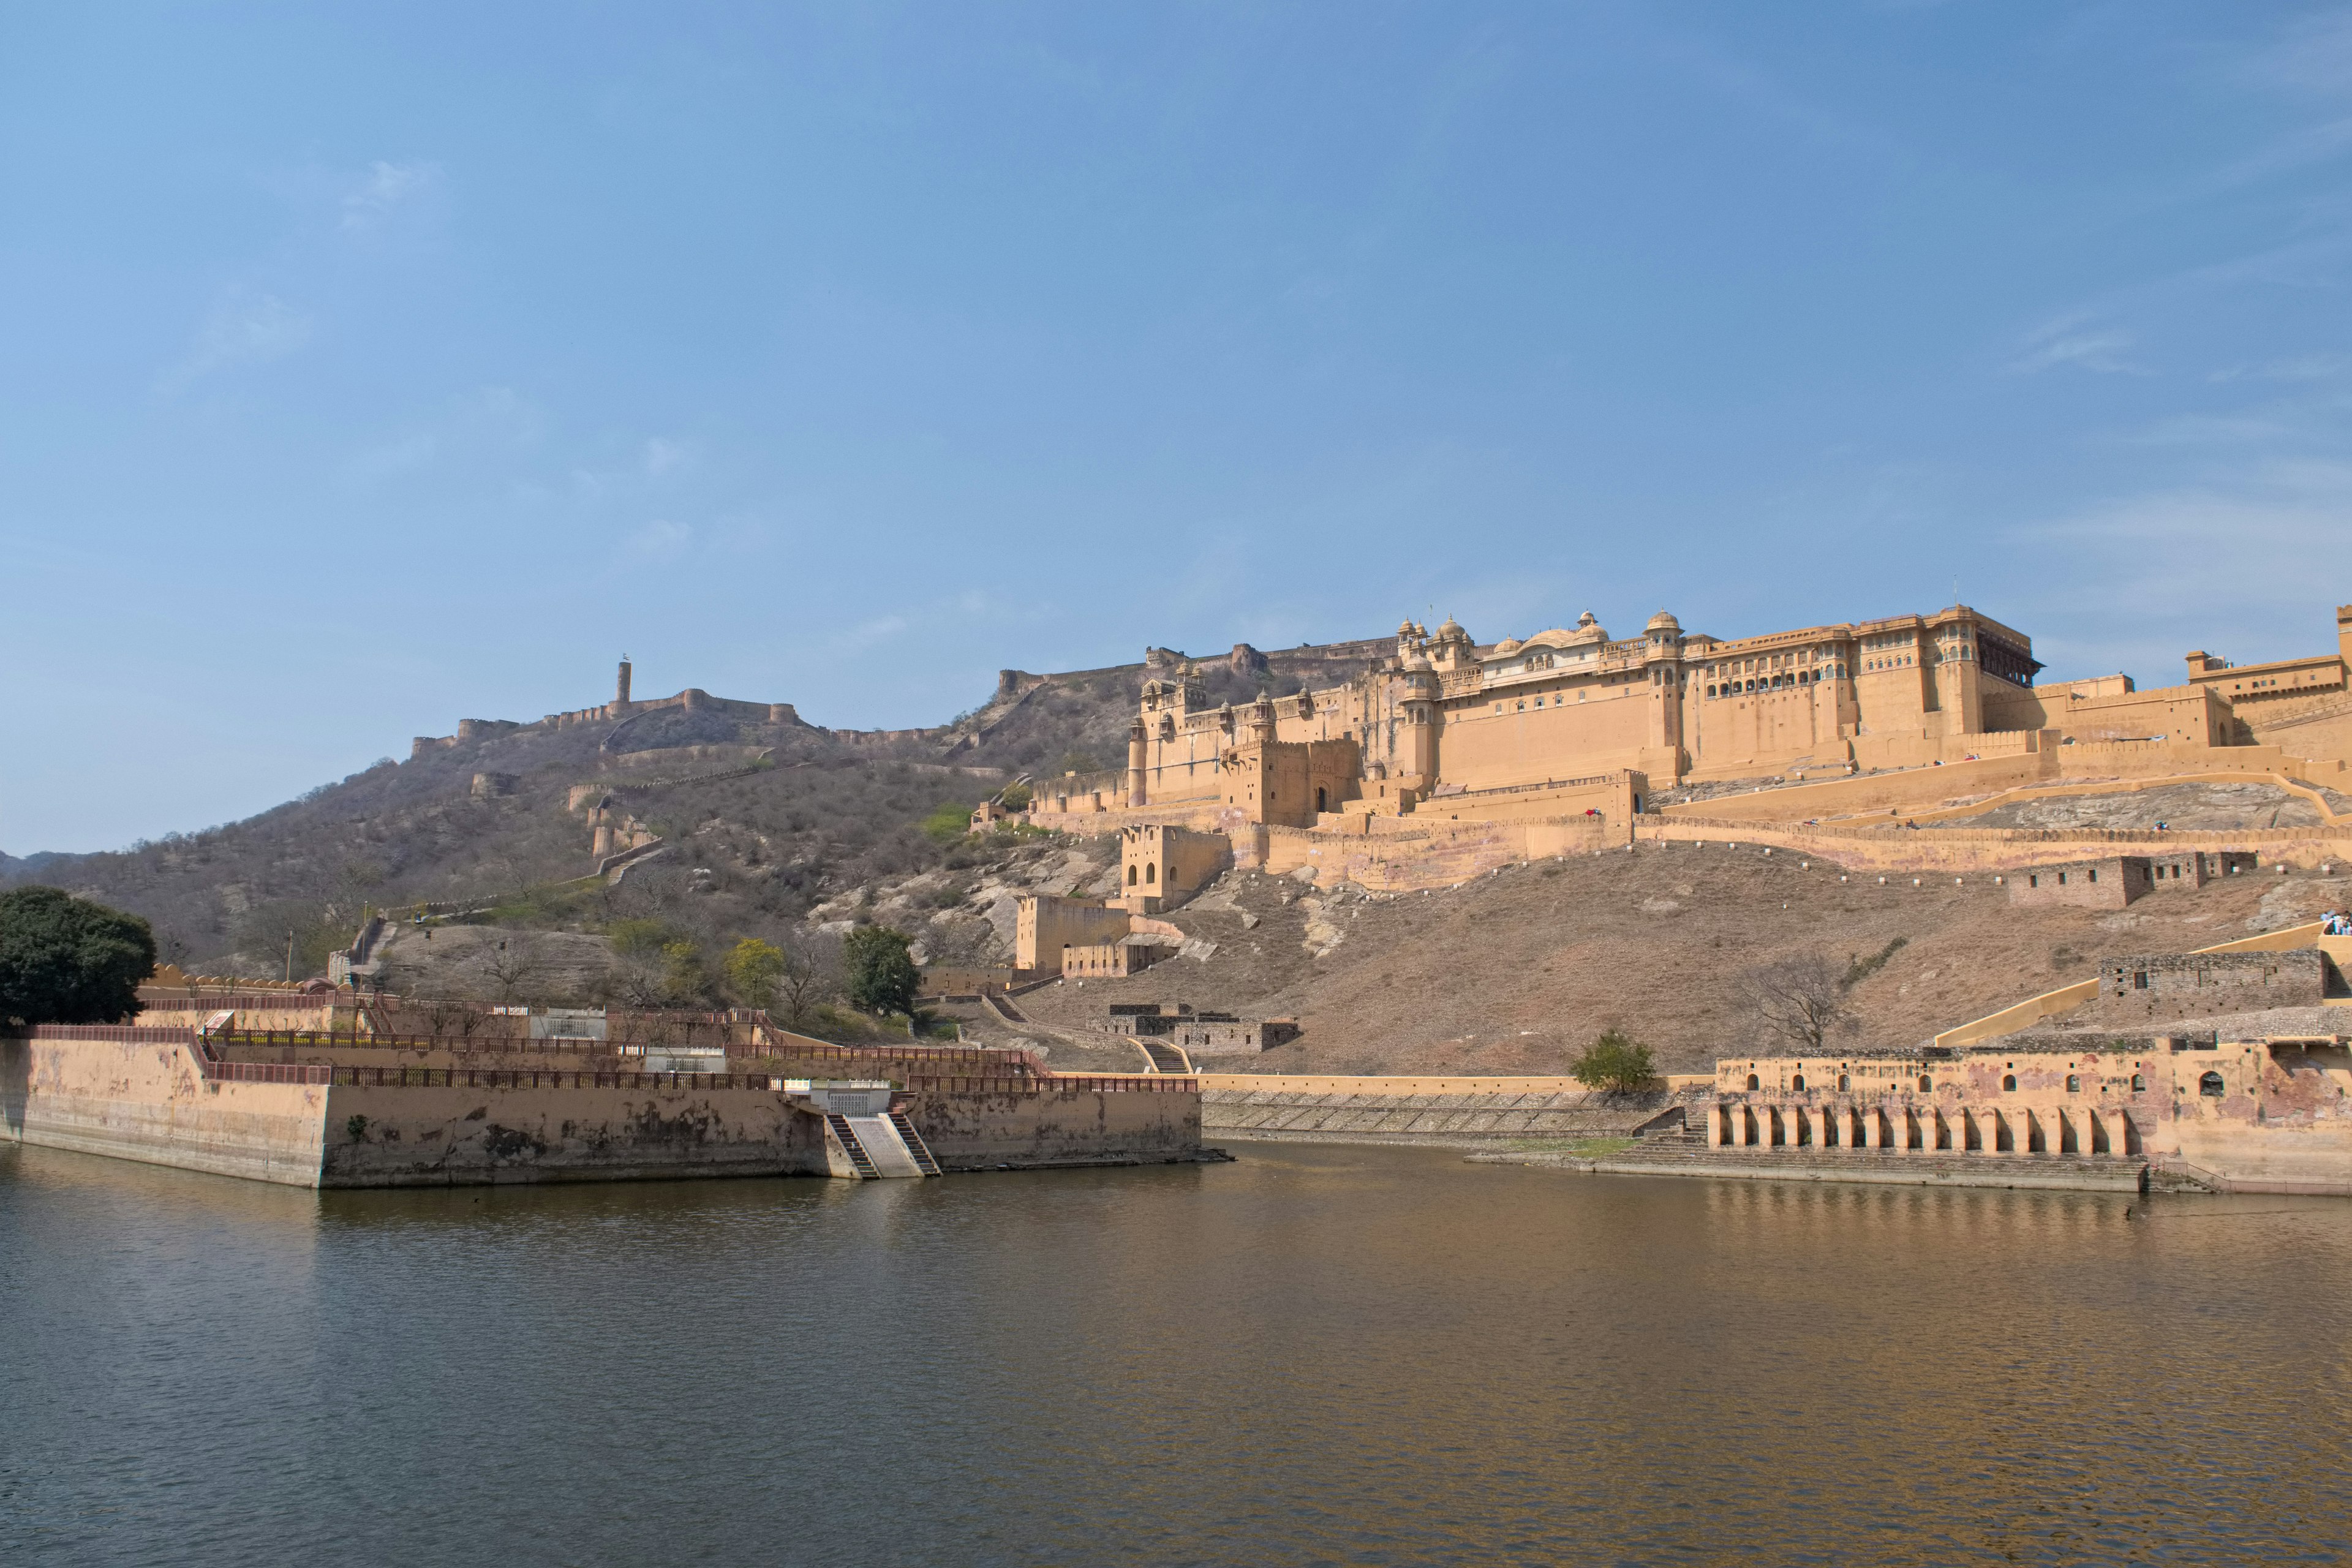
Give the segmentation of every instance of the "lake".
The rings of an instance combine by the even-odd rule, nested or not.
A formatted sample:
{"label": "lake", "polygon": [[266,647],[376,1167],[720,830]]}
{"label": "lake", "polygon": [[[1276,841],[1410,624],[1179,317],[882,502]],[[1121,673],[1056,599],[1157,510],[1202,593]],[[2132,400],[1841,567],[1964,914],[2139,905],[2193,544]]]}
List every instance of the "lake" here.
{"label": "lake", "polygon": [[1603,1177],[1469,1164],[1445,1150],[1231,1143],[1236,1163],[853,1184],[811,1180],[311,1194],[36,1149],[0,1153],[0,1492],[17,1563],[976,1563],[2339,1562],[2352,1552],[2342,1489],[2352,1416],[2343,1315],[2352,1294],[2352,1203],[2264,1197],[2126,1199],[2117,1195]]}

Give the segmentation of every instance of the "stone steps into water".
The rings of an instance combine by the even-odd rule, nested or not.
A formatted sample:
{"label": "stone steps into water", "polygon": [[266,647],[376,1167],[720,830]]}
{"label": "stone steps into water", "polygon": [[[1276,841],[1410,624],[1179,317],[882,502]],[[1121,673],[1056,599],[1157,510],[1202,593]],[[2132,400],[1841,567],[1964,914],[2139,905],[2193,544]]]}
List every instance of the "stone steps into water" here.
{"label": "stone steps into water", "polygon": [[1576,1092],[1470,1093],[1386,1095],[1338,1092],[1208,1089],[1202,1095],[1203,1134],[1256,1138],[1372,1141],[1549,1139],[1638,1136],[1644,1129],[1679,1120],[1683,1108],[1655,1103],[1611,1104],[1602,1097]]}
{"label": "stone steps into water", "polygon": [[2139,1192],[2147,1185],[2148,1163],[2140,1157],[1992,1154],[1860,1150],[1710,1147],[1695,1139],[1665,1138],[1646,1141],[1614,1153],[1584,1155],[1568,1152],[1511,1151],[1471,1155],[1478,1163],[1529,1164],[1605,1173],[1701,1175],[1719,1177],[1877,1184]]}

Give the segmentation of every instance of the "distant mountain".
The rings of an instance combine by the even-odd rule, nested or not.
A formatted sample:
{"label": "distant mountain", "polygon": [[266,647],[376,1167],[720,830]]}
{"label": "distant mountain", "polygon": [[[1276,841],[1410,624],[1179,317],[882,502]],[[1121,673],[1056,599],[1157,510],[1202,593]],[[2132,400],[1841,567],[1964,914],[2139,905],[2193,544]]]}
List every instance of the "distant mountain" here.
{"label": "distant mountain", "polygon": [[[918,871],[971,867],[971,847],[925,834],[922,824],[947,805],[969,808],[1019,775],[1120,768],[1143,682],[1181,666],[1184,656],[1155,648],[1148,662],[1053,676],[1005,671],[991,700],[947,726],[895,731],[832,731],[803,723],[792,707],[681,693],[615,722],[593,710],[531,723],[469,720],[453,738],[418,742],[410,761],[381,763],[241,822],[102,854],[0,857],[0,885],[38,879],[148,917],[165,958],[201,968],[279,973],[290,936],[299,973],[322,970],[326,952],[347,942],[364,909],[431,901],[475,907],[499,901],[498,921],[595,930],[621,916],[649,913],[716,942],[783,932],[818,905]],[[1240,700],[1354,676],[1388,647],[1368,642],[1262,654],[1245,647],[1200,662],[1209,700]],[[617,828],[656,834],[668,847],[616,888],[597,882],[592,813],[599,804]]]}

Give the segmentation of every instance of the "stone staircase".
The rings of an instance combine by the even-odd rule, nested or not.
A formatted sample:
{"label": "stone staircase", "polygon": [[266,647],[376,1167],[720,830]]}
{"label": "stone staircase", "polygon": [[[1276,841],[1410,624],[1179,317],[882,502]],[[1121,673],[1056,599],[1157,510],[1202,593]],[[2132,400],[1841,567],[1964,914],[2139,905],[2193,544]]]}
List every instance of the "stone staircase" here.
{"label": "stone staircase", "polygon": [[908,1152],[925,1176],[937,1176],[943,1173],[926,1144],[903,1111],[889,1111],[887,1120],[898,1131]]}

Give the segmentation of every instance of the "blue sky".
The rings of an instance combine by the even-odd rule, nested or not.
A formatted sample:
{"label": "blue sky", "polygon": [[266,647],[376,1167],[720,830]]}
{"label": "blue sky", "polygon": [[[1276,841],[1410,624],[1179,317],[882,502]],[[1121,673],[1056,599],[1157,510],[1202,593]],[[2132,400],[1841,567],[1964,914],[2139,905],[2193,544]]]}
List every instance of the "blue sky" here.
{"label": "blue sky", "polygon": [[1732,636],[1967,601],[2030,631],[2054,677],[2116,670],[2167,685],[2192,646],[2246,661],[2326,647],[2352,538],[2352,11],[2335,6],[2135,4],[714,5],[16,6],[0,14],[0,849],[92,849],[247,815],[473,716],[525,718],[601,700],[623,650],[646,693],[696,685],[857,727],[938,722],[985,699],[997,670],[1131,662],[1150,642],[1202,651],[1372,635],[1433,606],[1487,639],[1598,615],[1622,636],[1663,603],[1690,626]]}

